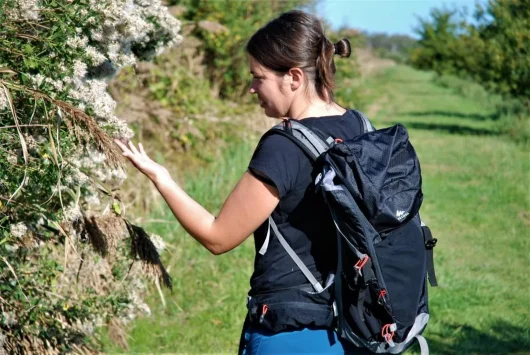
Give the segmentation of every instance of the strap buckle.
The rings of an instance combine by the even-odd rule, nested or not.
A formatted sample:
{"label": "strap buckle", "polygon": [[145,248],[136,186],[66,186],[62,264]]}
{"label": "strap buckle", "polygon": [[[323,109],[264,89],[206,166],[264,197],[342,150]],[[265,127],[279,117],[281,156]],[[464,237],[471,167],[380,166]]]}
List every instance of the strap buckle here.
{"label": "strap buckle", "polygon": [[427,240],[425,241],[425,245],[426,249],[430,250],[434,248],[436,246],[437,242],[437,238],[432,238],[434,239]]}

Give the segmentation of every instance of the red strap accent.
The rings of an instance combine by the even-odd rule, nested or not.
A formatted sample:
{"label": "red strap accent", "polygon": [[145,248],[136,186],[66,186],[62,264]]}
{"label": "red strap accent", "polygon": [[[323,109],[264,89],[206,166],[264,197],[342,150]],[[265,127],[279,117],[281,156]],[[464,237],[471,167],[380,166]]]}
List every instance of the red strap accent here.
{"label": "red strap accent", "polygon": [[290,119],[287,117],[282,117],[283,124],[284,128],[291,127]]}
{"label": "red strap accent", "polygon": [[264,304],[262,307],[262,315],[265,315],[267,313],[268,309],[268,305]]}
{"label": "red strap accent", "polygon": [[387,343],[392,342],[393,337],[395,333],[396,332],[392,331],[390,332],[389,330],[392,325],[393,324],[385,324],[382,328],[381,334],[383,338],[384,338]]}
{"label": "red strap accent", "polygon": [[368,262],[369,258],[368,254],[367,256],[366,254],[363,259],[359,259],[354,266],[357,270],[359,270]]}

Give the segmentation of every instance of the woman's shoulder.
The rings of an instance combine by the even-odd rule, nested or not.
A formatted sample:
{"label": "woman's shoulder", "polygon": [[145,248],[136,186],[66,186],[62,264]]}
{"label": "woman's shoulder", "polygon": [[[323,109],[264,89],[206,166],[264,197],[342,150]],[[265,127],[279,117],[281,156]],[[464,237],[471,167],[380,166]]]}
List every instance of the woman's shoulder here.
{"label": "woman's shoulder", "polygon": [[306,118],[301,122],[310,129],[316,129],[326,135],[328,135],[334,138],[350,139],[362,133],[362,123],[356,114],[352,110],[348,110],[342,115],[326,116]]}

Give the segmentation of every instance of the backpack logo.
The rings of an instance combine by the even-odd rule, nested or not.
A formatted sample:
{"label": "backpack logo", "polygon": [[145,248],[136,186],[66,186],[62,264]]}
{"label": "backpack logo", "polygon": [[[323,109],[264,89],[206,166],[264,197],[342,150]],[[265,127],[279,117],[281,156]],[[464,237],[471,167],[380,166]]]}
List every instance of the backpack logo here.
{"label": "backpack logo", "polygon": [[397,210],[396,212],[396,216],[399,221],[401,221],[405,219],[409,214],[409,213],[405,211]]}

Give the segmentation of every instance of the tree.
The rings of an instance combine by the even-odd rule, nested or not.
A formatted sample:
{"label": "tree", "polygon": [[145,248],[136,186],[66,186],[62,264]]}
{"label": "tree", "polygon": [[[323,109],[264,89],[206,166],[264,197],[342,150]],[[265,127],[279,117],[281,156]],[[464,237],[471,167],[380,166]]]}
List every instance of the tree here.
{"label": "tree", "polygon": [[530,96],[530,0],[490,0],[485,7],[478,3],[475,12],[475,23],[469,23],[461,19],[457,10],[444,10],[432,9],[430,21],[421,19],[417,32],[420,36],[419,47],[411,52],[411,62],[417,68],[434,70],[438,73],[461,75],[469,77],[491,90],[500,94],[514,96],[528,102]]}

